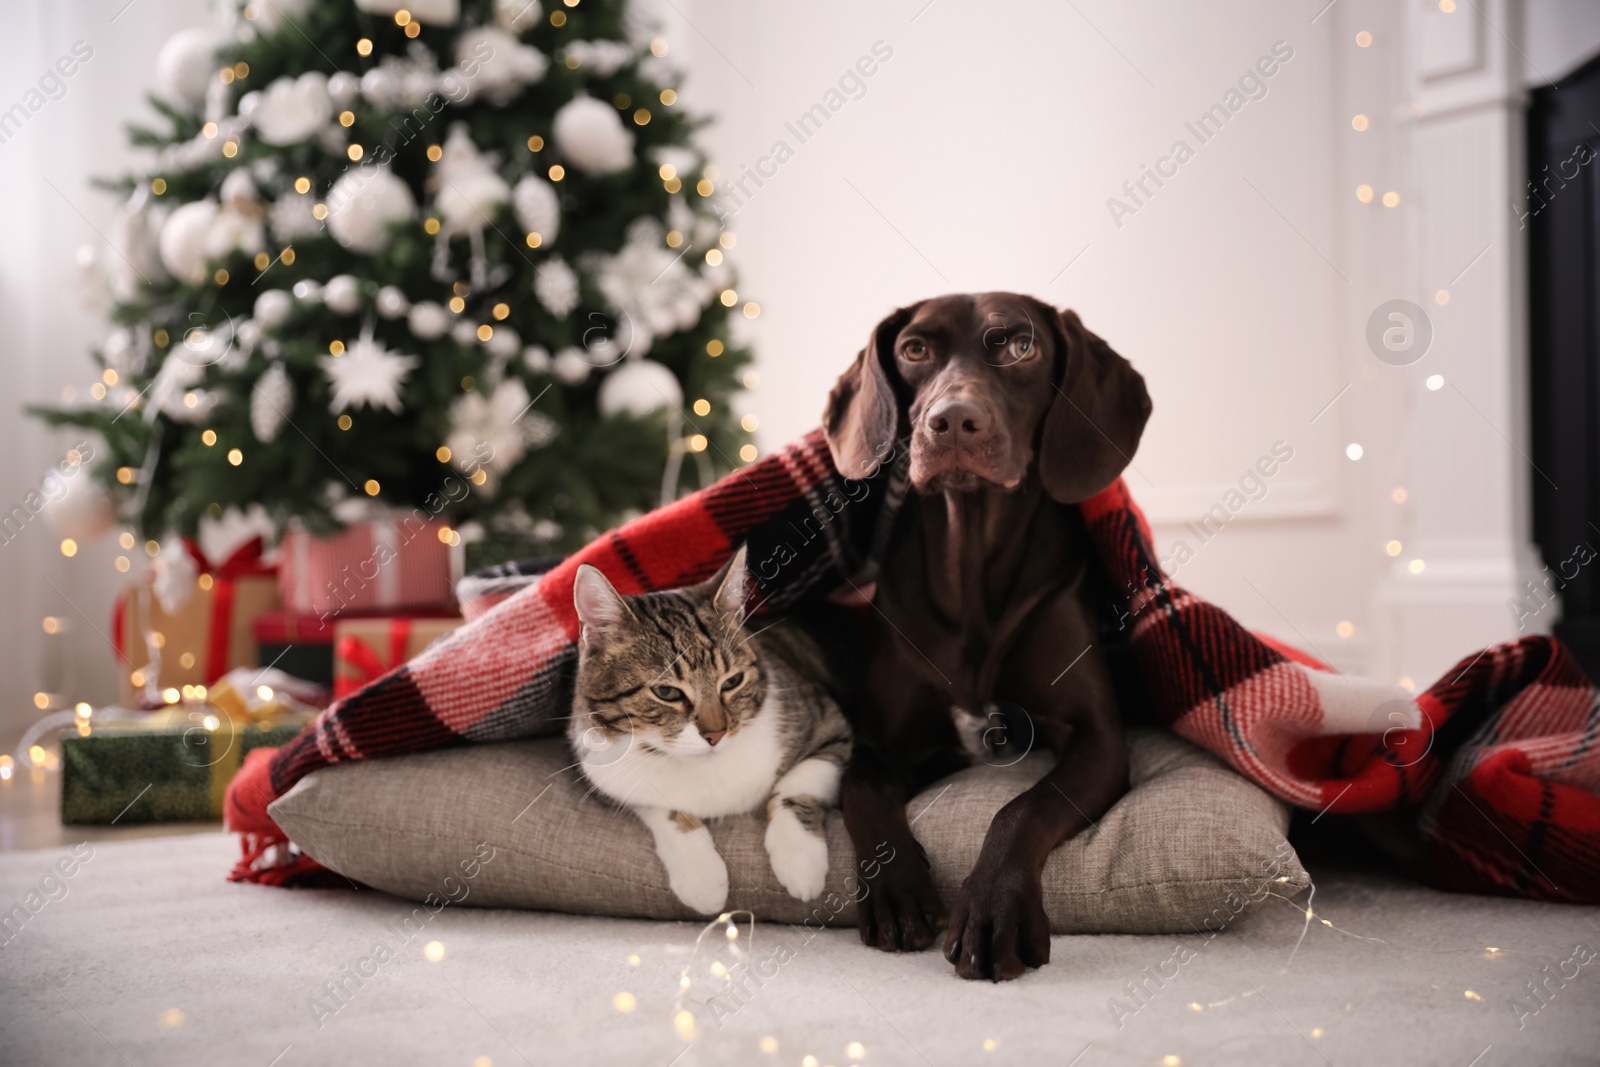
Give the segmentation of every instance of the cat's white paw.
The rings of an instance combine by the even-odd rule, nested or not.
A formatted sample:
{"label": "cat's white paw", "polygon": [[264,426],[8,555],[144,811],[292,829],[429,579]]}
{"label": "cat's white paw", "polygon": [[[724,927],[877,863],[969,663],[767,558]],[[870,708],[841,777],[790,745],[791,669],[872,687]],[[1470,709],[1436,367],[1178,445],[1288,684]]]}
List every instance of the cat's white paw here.
{"label": "cat's white paw", "polygon": [[779,881],[791,895],[802,901],[810,901],[822,892],[828,871],[827,843],[825,838],[806,829],[792,811],[779,808],[770,818],[765,836],[765,844],[773,870]]}
{"label": "cat's white paw", "polygon": [[728,897],[729,879],[725,863],[712,844],[708,832],[702,829],[680,835],[670,848],[657,848],[668,874],[669,886],[680,901],[698,913],[715,915],[723,910]]}

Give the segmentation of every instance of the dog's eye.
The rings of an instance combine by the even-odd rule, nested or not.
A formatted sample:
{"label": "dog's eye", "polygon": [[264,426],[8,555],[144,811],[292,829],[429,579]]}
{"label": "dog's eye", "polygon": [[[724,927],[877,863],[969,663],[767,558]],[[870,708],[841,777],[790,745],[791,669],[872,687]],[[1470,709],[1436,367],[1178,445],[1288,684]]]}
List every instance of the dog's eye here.
{"label": "dog's eye", "polygon": [[652,686],[653,695],[664,702],[673,703],[682,700],[684,695],[682,690],[676,687],[667,685]]}
{"label": "dog's eye", "polygon": [[744,674],[742,672],[734,674],[723,680],[721,686],[722,692],[731,692],[739,687],[744,682]]}
{"label": "dog's eye", "polygon": [[921,361],[929,355],[927,347],[921,339],[910,339],[901,346],[901,355],[911,361]]}
{"label": "dog's eye", "polygon": [[1037,348],[1032,338],[1023,336],[1011,339],[1007,347],[1008,353],[1014,361],[1020,362],[1032,359],[1037,353]]}

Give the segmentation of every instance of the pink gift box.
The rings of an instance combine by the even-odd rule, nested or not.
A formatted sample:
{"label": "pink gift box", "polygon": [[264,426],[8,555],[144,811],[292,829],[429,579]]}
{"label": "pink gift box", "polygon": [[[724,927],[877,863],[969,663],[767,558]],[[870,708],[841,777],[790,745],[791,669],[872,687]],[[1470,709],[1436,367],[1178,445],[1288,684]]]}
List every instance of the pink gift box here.
{"label": "pink gift box", "polygon": [[329,615],[347,612],[416,611],[449,608],[454,604],[452,547],[439,538],[447,524],[406,515],[395,519],[382,519],[359,522],[330,537],[314,537],[295,524],[282,538],[278,577],[284,610]]}

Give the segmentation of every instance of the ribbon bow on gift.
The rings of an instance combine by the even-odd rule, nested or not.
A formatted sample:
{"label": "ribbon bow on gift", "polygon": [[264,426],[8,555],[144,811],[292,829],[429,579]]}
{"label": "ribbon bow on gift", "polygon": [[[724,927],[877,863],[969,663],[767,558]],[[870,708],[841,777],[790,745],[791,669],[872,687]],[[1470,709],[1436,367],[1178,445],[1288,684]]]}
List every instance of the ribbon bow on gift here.
{"label": "ribbon bow on gift", "polygon": [[407,653],[412,633],[412,620],[408,618],[385,619],[388,629],[388,658],[384,660],[365,639],[348,634],[338,638],[334,647],[335,662],[339,667],[348,666],[354,668],[354,674],[347,674],[341,669],[336,671],[334,682],[335,699],[341,699],[403,664],[409,659]]}
{"label": "ribbon bow on gift", "polygon": [[207,642],[206,683],[211,685],[230,670],[229,653],[236,582],[239,578],[255,576],[275,576],[277,567],[263,562],[264,542],[262,536],[256,536],[242,544],[219,565],[210,564],[194,539],[183,538],[184,547],[201,571],[199,580],[203,589],[209,576],[212,588],[211,616]]}
{"label": "ribbon bow on gift", "polygon": [[[277,567],[263,561],[265,546],[262,537],[256,536],[243,543],[219,564],[213,564],[193,539],[182,538],[183,556],[178,557],[199,571],[193,579],[185,575],[184,585],[190,592],[180,597],[170,610],[163,604],[163,609],[172,614],[181,609],[192,593],[193,584],[212,593],[206,637],[204,678],[207,685],[213,684],[231,669],[229,653],[233,630],[232,621],[238,580],[247,577],[269,577],[276,574]],[[112,642],[120,660],[132,663],[127,654],[125,624],[128,590],[117,596],[112,622]]]}

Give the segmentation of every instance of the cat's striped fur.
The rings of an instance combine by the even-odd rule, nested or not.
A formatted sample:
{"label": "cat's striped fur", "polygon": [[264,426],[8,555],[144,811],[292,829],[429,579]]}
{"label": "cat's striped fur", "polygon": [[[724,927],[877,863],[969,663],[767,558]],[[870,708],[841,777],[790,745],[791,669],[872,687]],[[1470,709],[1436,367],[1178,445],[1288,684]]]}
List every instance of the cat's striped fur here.
{"label": "cat's striped fur", "polygon": [[827,870],[825,812],[837,801],[839,780],[852,746],[849,726],[825,687],[826,663],[815,645],[795,624],[767,622],[759,632],[745,630],[746,554],[742,547],[723,570],[702,585],[638,596],[620,595],[597,569],[586,565],[575,575],[574,596],[581,624],[574,706],[569,733],[577,760],[597,791],[634,811],[651,831],[674,893],[689,907],[706,914],[720,913],[726,901],[729,875],[702,820],[765,808],[768,820],[765,842],[775,875],[792,895],[806,901],[821,893]]}

